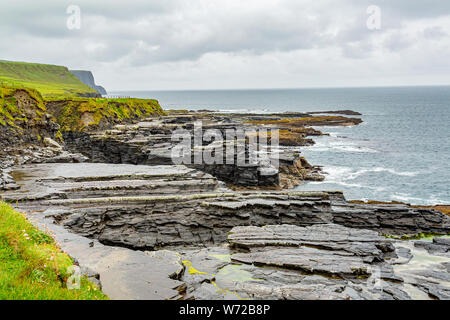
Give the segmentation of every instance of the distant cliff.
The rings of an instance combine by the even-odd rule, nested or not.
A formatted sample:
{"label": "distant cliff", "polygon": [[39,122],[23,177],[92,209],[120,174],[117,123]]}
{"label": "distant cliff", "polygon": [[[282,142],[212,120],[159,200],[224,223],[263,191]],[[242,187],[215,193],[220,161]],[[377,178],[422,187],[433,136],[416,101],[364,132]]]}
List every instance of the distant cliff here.
{"label": "distant cliff", "polygon": [[96,85],[95,82],[93,74],[89,71],[77,70],[71,70],[69,71],[73,74],[82,82],[98,92],[102,95],[107,95],[107,93],[105,89],[101,86]]}
{"label": "distant cliff", "polygon": [[71,73],[67,67],[54,65],[0,60],[0,86],[28,88],[38,90],[41,95],[45,98],[54,97],[95,97],[99,95],[97,91],[81,81],[72,73]]}

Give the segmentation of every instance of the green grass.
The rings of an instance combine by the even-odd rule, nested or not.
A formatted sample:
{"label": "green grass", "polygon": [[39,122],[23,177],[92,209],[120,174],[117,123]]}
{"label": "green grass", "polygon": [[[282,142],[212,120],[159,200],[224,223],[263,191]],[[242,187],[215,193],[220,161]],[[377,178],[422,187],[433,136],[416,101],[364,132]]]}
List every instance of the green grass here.
{"label": "green grass", "polygon": [[[166,115],[156,99],[120,99],[86,98],[82,95],[97,93],[93,89],[79,81],[66,67],[31,63],[0,61],[0,125],[22,132],[24,128],[32,128],[41,121],[46,113],[53,115],[55,120],[61,127],[61,131],[79,131],[89,128],[105,128],[122,120],[135,119],[157,115]],[[19,93],[25,90],[31,99],[31,104],[35,106],[30,111],[29,107],[21,108],[23,98]],[[58,138],[62,137],[61,132],[58,132]],[[26,105],[30,105],[28,97]]]}
{"label": "green grass", "polygon": [[[7,125],[12,128],[21,129],[22,124],[35,120],[41,120],[46,111],[46,107],[43,98],[37,90],[28,88],[22,88],[4,87],[0,86],[0,125]],[[18,102],[15,95],[19,91],[25,91],[34,102],[34,106],[33,110],[25,110],[19,106]]]}
{"label": "green grass", "polygon": [[80,289],[69,290],[66,286],[66,281],[70,275],[68,268],[73,265],[73,261],[67,254],[63,253],[51,236],[39,230],[28,221],[25,216],[14,210],[7,204],[0,202],[0,300],[103,300],[108,299],[95,285],[82,277]]}
{"label": "green grass", "polygon": [[[133,98],[119,99],[92,98],[70,97],[61,98],[55,96],[44,99],[37,90],[23,87],[5,87],[0,85],[0,125],[7,126],[11,129],[22,132],[25,125],[32,126],[40,121],[42,122],[46,113],[53,115],[53,120],[59,124],[62,131],[81,131],[87,128],[95,128],[102,124],[113,124],[120,121],[130,119],[136,119],[158,115],[166,115],[157,100],[149,99],[137,99]],[[29,96],[28,100],[32,101],[33,108],[22,108],[17,98],[17,94],[24,90]]]}
{"label": "green grass", "polygon": [[135,119],[152,116],[165,114],[158,101],[151,99],[137,99],[133,98],[121,99],[89,98],[67,98],[60,101],[54,100],[49,110],[55,117],[57,122],[61,127],[61,131],[81,131],[86,128],[91,127],[95,127],[101,124],[101,121],[112,122],[120,121],[130,119]]}
{"label": "green grass", "polygon": [[13,62],[0,60],[0,85],[15,87],[23,87],[32,88],[38,90],[44,98],[51,97],[57,97],[78,96],[81,94],[96,94],[97,92],[88,86],[84,84],[69,71],[67,67],[52,65],[31,63],[19,62]]}

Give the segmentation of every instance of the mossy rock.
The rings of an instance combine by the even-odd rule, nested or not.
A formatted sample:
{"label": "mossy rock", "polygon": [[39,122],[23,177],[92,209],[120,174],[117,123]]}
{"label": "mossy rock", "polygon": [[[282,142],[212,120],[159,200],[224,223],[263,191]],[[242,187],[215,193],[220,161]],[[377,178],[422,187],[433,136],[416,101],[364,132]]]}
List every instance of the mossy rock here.
{"label": "mossy rock", "polygon": [[23,130],[23,124],[35,121],[41,121],[44,115],[47,110],[43,99],[40,93],[34,89],[22,87],[4,87],[0,86],[0,125],[7,126],[16,130]]}
{"label": "mossy rock", "polygon": [[55,117],[56,121],[61,127],[61,131],[80,131],[100,129],[108,127],[115,123],[118,123],[123,121],[140,119],[146,117],[165,115],[165,113],[157,100],[149,99],[132,99],[134,98],[120,99],[92,98],[68,98],[63,100],[49,101],[47,105],[50,111]]}

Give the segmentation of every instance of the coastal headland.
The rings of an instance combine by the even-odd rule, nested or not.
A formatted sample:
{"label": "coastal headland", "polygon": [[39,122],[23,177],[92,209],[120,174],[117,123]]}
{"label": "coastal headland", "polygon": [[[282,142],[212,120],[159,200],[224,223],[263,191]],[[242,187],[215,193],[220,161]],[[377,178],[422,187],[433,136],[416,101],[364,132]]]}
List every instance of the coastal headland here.
{"label": "coastal headland", "polygon": [[[300,192],[291,189],[305,181],[320,181],[327,178],[318,164],[312,164],[291,147],[306,147],[314,144],[314,136],[326,135],[326,126],[353,126],[362,123],[359,112],[348,110],[260,114],[178,110],[163,110],[156,100],[124,98],[118,99],[86,96],[82,93],[68,96],[39,90],[40,86],[29,87],[16,82],[0,86],[0,198],[25,214],[36,228],[51,232],[63,251],[72,257],[89,279],[94,279],[110,299],[420,299],[450,299],[450,241],[450,216],[438,210],[399,203],[349,202],[340,191]],[[264,148],[256,151],[248,141],[264,139]],[[228,132],[244,132],[243,136],[229,137]],[[180,140],[193,136],[180,150]],[[195,141],[196,133],[203,137],[201,141]],[[228,150],[234,151],[230,159]]]}

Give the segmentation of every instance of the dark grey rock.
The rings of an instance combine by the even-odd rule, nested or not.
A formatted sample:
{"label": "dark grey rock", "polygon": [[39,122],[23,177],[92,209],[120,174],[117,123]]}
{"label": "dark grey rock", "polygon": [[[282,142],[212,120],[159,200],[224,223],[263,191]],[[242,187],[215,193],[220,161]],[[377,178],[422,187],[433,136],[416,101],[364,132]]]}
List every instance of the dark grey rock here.
{"label": "dark grey rock", "polygon": [[376,262],[383,261],[384,252],[376,246],[380,246],[392,252],[396,249],[388,241],[373,231],[351,229],[337,225],[327,224],[325,225],[317,225],[303,228],[289,225],[279,225],[260,227],[234,227],[229,234],[228,239],[231,245],[249,249],[250,253],[241,253],[233,254],[231,259],[242,263],[273,266],[300,270],[304,272],[333,275],[337,275],[341,277],[371,275],[370,264]]}
{"label": "dark grey rock", "polygon": [[435,237],[432,242],[424,241],[417,241],[413,244],[417,247],[423,248],[427,250],[428,252],[436,254],[448,254],[449,258],[450,256],[450,239],[446,238],[443,238]]}
{"label": "dark grey rock", "polygon": [[88,71],[78,70],[71,70],[69,71],[73,74],[82,82],[98,92],[101,95],[107,95],[107,93],[105,89],[101,86],[95,84],[94,76],[93,76],[92,72]]}
{"label": "dark grey rock", "polygon": [[[346,202],[341,193],[323,192],[302,192],[270,191],[233,192],[221,189],[217,180],[212,176],[195,169],[182,166],[148,166],[117,164],[77,163],[48,163],[31,165],[15,168],[10,174],[18,177],[17,184],[21,189],[7,191],[0,195],[3,200],[13,202],[20,201],[19,206],[25,210],[36,210],[40,208],[59,207],[65,209],[54,219],[73,231],[99,240],[106,244],[123,246],[143,250],[195,244],[209,245],[224,242],[228,231],[237,226],[258,226],[288,224],[294,226],[324,225],[332,223],[355,229],[368,229],[390,233],[404,232],[410,234],[428,231],[443,233],[449,232],[448,216],[433,210],[418,210],[405,206],[394,205],[391,212],[388,206],[358,205]],[[374,257],[392,250],[388,242],[366,242],[356,247],[346,247],[336,242],[309,242],[311,246],[322,246],[330,249],[361,250],[370,250]],[[401,211],[404,223],[401,227],[389,217]],[[314,232],[326,238],[317,226]],[[427,218],[434,214],[433,223]]]}
{"label": "dark grey rock", "polygon": [[55,224],[49,218],[56,213],[50,210],[41,213],[37,212],[28,217],[41,229],[50,230],[61,248],[76,260],[81,269],[82,274],[88,276],[90,280],[102,286],[102,291],[112,299],[138,300],[171,299],[178,297],[185,289],[184,283],[177,280],[183,269],[180,255],[175,252],[164,251],[152,252],[137,251],[121,248],[105,246],[94,239],[95,246],[90,246],[91,240],[79,235],[74,234]]}

